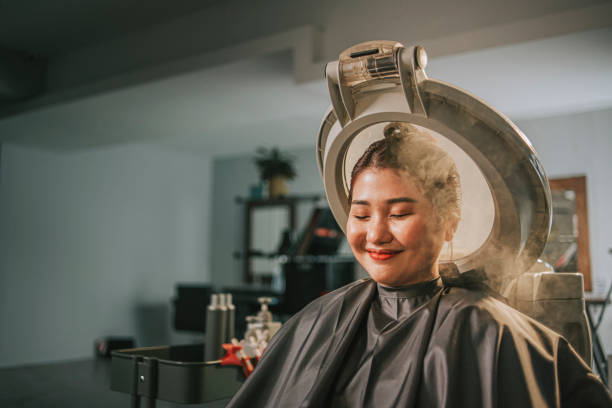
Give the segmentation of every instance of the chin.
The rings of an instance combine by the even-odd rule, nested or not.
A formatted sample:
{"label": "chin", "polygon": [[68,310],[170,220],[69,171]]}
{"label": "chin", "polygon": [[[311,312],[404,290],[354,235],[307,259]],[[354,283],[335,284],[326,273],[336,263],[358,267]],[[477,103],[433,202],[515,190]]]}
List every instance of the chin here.
{"label": "chin", "polygon": [[[407,271],[405,267],[401,267],[397,265],[384,265],[373,264],[370,262],[366,262],[361,264],[372,279],[378,283],[388,287],[399,286],[405,286],[435,279],[438,275],[430,267],[415,271]],[[401,265],[406,265],[402,261]],[[401,273],[397,272],[401,270]]]}
{"label": "chin", "polygon": [[378,283],[387,286],[399,286],[406,285],[410,283],[411,279],[404,276],[399,276],[395,273],[390,271],[380,270],[380,268],[366,268],[366,270],[372,279]]}

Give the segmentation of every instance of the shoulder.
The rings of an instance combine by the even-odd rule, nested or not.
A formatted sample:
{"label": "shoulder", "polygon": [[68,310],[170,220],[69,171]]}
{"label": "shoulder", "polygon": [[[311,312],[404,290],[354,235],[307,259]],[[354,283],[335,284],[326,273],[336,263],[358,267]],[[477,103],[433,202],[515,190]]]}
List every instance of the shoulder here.
{"label": "shoulder", "polygon": [[470,325],[473,329],[477,326],[480,330],[494,331],[499,335],[510,334],[516,338],[522,338],[530,342],[535,342],[546,345],[549,350],[554,349],[560,337],[557,333],[535,320],[512,307],[486,290],[451,287],[444,290],[439,309],[439,318],[441,322],[448,320],[454,325]]}
{"label": "shoulder", "polygon": [[294,335],[298,334],[305,335],[314,327],[324,325],[328,322],[333,320],[342,319],[347,316],[347,310],[356,310],[359,306],[370,298],[375,289],[375,283],[370,279],[363,279],[351,283],[344,286],[317,298],[291,317],[288,321],[284,323],[273,339],[277,341],[284,336],[290,334]]}
{"label": "shoulder", "polygon": [[498,311],[508,312],[512,308],[501,300],[494,296],[487,290],[479,288],[452,287],[444,287],[442,298],[447,307],[468,312],[482,312],[484,315],[493,314]]}
{"label": "shoulder", "polygon": [[373,280],[369,278],[365,278],[350,283],[326,294],[318,298],[310,304],[305,307],[308,307],[312,304],[317,304],[317,302],[326,303],[332,302],[336,302],[344,298],[349,293],[353,294],[358,293],[369,290],[376,286],[376,284]]}
{"label": "shoulder", "polygon": [[359,297],[366,294],[372,290],[375,286],[375,282],[370,279],[363,279],[350,283],[324,295],[312,301],[301,310],[290,318],[284,325],[289,325],[293,324],[304,319],[314,318],[317,314],[318,316],[321,309],[328,309],[338,305],[340,305],[346,301],[347,296],[355,297]]}
{"label": "shoulder", "polygon": [[[316,346],[324,343],[339,332],[346,330],[360,319],[367,309],[366,307],[375,291],[375,283],[368,279],[351,283],[318,298],[311,302],[282,325],[280,329],[272,338],[263,357],[280,351],[285,354],[290,350],[299,350]],[[314,339],[326,339],[323,342]]]}
{"label": "shoulder", "polygon": [[473,316],[473,318],[485,318],[502,324],[516,321],[516,319],[537,323],[536,321],[523,314],[509,305],[501,298],[494,295],[488,290],[477,288],[476,289],[459,287],[446,287],[443,292],[442,302],[446,309],[451,309],[455,312],[459,312],[466,315]]}

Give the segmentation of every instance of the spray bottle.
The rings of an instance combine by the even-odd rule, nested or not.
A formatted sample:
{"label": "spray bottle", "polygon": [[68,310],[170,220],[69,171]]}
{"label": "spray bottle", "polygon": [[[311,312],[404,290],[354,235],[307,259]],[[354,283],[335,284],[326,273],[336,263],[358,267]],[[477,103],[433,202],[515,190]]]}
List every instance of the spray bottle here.
{"label": "spray bottle", "polygon": [[205,361],[214,361],[219,359],[223,354],[222,343],[223,345],[226,332],[227,308],[225,305],[225,295],[211,294],[211,302],[207,309],[207,313],[206,332],[204,352]]}
{"label": "spray bottle", "polygon": [[232,294],[228,293],[226,296],[227,318],[226,327],[225,343],[230,343],[235,336],[235,314],[236,310],[235,306],[232,302]]}

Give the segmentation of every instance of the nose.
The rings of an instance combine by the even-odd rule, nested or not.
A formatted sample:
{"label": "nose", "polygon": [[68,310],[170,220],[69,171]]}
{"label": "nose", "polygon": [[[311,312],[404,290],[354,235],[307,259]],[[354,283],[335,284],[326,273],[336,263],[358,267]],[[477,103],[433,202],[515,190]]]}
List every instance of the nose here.
{"label": "nose", "polygon": [[367,237],[367,241],[373,244],[377,244],[378,245],[388,243],[393,240],[393,236],[389,228],[389,226],[385,217],[372,217],[368,224]]}

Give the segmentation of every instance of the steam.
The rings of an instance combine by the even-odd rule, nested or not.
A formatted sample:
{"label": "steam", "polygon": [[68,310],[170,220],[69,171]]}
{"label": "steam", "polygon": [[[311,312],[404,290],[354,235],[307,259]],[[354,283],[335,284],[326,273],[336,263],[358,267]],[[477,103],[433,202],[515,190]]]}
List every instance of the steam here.
{"label": "steam", "polygon": [[392,122],[384,128],[385,135],[398,150],[396,154],[399,167],[406,175],[418,181],[417,185],[432,204],[440,218],[441,222],[450,226],[455,231],[461,218],[461,186],[460,177],[454,162],[450,156],[438,145],[433,137],[419,130],[414,125],[396,122]]}
{"label": "steam", "polygon": [[463,272],[462,261],[476,253],[482,260],[483,270],[479,271],[481,280],[486,278],[494,289],[501,291],[508,279],[525,271],[531,265],[520,265],[514,246],[497,245],[493,248],[489,245],[486,253],[481,249],[488,241],[494,224],[495,208],[492,195],[486,180],[479,168],[463,150],[448,139],[428,129],[408,123],[393,122],[374,125],[364,130],[353,142],[348,152],[345,164],[347,180],[354,165],[364,151],[364,147],[384,137],[395,139],[396,163],[400,170],[417,181],[417,185],[436,209],[441,221],[454,225],[454,237],[450,243],[445,244],[440,257],[441,262],[455,262]]}

